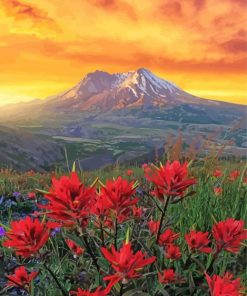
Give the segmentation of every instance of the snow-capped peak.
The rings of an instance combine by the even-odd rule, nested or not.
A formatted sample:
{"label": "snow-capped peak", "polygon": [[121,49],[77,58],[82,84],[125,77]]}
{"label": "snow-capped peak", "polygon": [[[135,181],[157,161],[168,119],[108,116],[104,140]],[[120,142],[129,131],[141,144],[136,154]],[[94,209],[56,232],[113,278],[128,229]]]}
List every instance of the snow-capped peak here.
{"label": "snow-capped peak", "polygon": [[63,101],[67,101],[69,105],[85,110],[92,109],[106,110],[144,106],[151,106],[160,107],[169,105],[173,105],[189,101],[193,102],[194,98],[185,93],[173,83],[169,81],[160,78],[147,69],[141,68],[134,71],[130,71],[122,73],[116,73],[112,74],[102,71],[96,71],[88,74],[74,87],[59,97],[60,102]]}

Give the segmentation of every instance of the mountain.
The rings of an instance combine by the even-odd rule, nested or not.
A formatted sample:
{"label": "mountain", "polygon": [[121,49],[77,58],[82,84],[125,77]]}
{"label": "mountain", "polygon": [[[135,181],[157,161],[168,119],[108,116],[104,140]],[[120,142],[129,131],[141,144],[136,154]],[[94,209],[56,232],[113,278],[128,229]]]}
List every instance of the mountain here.
{"label": "mountain", "polygon": [[[182,132],[184,142],[189,146],[195,142],[197,146],[209,147],[204,151],[217,147],[224,146],[227,153],[242,156],[246,155],[247,140],[246,135],[246,106],[204,99],[192,95],[184,91],[173,83],[158,77],[147,69],[142,68],[135,71],[112,74],[102,71],[97,71],[88,74],[76,85],[64,93],[42,100],[35,100],[31,102],[1,107],[0,118],[1,125],[12,127],[4,133],[0,131],[0,140],[5,139],[5,145],[10,144],[6,149],[12,151],[11,158],[16,160],[11,162],[15,168],[24,155],[26,164],[22,168],[33,167],[42,168],[46,166],[45,157],[49,165],[62,158],[61,148],[66,148],[68,161],[71,162],[78,158],[83,169],[90,169],[117,162],[124,162],[142,158],[152,152],[155,146],[159,151],[172,135],[174,139]],[[0,150],[0,161],[9,164],[9,156]],[[13,132],[12,128],[18,129],[18,136],[14,141],[12,136]],[[39,145],[43,148],[44,154],[40,153]],[[32,141],[27,140],[32,135]]]}
{"label": "mountain", "polygon": [[103,71],[97,71],[88,74],[76,85],[64,93],[42,100],[36,100],[26,103],[22,103],[1,107],[2,111],[0,115],[0,119],[15,121],[19,119],[27,118],[32,119],[50,115],[55,116],[63,115],[69,113],[73,114],[78,112],[87,113],[91,112],[92,114],[120,110],[129,110],[133,109],[142,110],[149,110],[151,109],[160,110],[176,108],[183,106],[187,106],[185,113],[195,110],[197,113],[200,108],[202,112],[207,111],[205,108],[210,108],[209,116],[212,108],[222,114],[229,111],[233,113],[236,111],[242,115],[246,108],[245,106],[204,99],[194,96],[184,91],[173,83],[160,78],[147,69],[141,68],[139,70],[122,73],[110,74]]}
{"label": "mountain", "polygon": [[55,106],[59,110],[101,111],[105,112],[115,110],[135,108],[148,108],[153,107],[157,108],[172,107],[178,106],[182,104],[191,104],[215,106],[223,104],[216,101],[208,100],[202,100],[185,92],[173,83],[158,77],[149,70],[142,68],[135,71],[131,71],[124,73],[110,74],[103,71],[97,71],[87,74],[77,85],[61,95],[47,101],[46,104],[50,108]]}
{"label": "mountain", "polygon": [[48,169],[52,165],[57,162],[61,161],[64,157],[62,149],[59,145],[50,139],[45,139],[41,137],[36,136],[31,133],[25,132],[15,127],[4,126],[0,125],[0,168],[3,164],[6,167],[13,168],[21,170],[33,170],[44,171]]}

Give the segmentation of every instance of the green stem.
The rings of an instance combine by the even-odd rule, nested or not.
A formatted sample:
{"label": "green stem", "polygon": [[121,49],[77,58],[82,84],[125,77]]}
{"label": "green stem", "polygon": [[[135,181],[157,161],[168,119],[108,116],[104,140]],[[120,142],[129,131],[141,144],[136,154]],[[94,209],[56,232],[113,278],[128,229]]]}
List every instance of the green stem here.
{"label": "green stem", "polygon": [[104,234],[103,228],[102,221],[100,221],[100,232],[101,236],[102,246],[105,247]]}
{"label": "green stem", "polygon": [[121,282],[120,287],[120,289],[119,296],[122,296],[123,294],[123,284]]}
{"label": "green stem", "polygon": [[201,269],[203,273],[205,271],[205,267],[200,261],[195,258],[192,257],[191,260],[194,261]]}
{"label": "green stem", "polygon": [[89,243],[86,236],[84,235],[83,234],[83,238],[87,251],[91,257],[96,268],[99,274],[100,272],[100,268],[98,264],[97,259],[94,254],[93,251],[92,251]]}
{"label": "green stem", "polygon": [[219,253],[219,251],[216,251],[214,255],[213,256],[212,260],[209,266],[205,271],[205,272],[209,273],[207,272],[211,273],[213,268],[213,265],[217,258]]}
{"label": "green stem", "polygon": [[117,218],[116,216],[115,223],[115,230],[114,241],[115,249],[117,249],[117,243],[118,229],[118,225]]}
{"label": "green stem", "polygon": [[156,239],[156,243],[160,242],[159,241],[159,238],[161,233],[162,225],[165,215],[169,202],[170,197],[168,196],[166,199],[163,210],[161,216],[159,226],[157,235]]}
{"label": "green stem", "polygon": [[63,286],[62,286],[54,272],[44,263],[44,265],[45,269],[49,272],[52,277],[61,291],[63,295],[63,296],[67,296],[69,295]]}

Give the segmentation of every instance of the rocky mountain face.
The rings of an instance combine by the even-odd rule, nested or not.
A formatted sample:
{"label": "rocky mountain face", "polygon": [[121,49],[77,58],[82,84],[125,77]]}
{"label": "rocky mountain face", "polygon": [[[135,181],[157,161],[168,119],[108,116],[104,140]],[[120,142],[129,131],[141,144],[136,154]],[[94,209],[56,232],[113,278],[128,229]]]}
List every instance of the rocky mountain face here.
{"label": "rocky mountain face", "polygon": [[176,106],[183,104],[187,104],[218,105],[219,103],[215,101],[206,100],[202,100],[185,92],[173,83],[158,77],[148,70],[142,68],[135,71],[131,71],[124,73],[111,74],[101,71],[97,71],[87,74],[77,85],[61,95],[46,102],[50,106],[56,107],[59,109],[72,109],[84,111],[105,111],[136,108],[148,108],[153,107],[160,108]]}
{"label": "rocky mountain face", "polygon": [[237,113],[241,118],[246,110],[245,106],[216,101],[204,99],[194,96],[184,91],[173,83],[160,78],[147,69],[141,68],[139,70],[122,73],[110,74],[103,71],[97,71],[88,74],[76,85],[64,93],[42,100],[36,100],[26,103],[22,103],[1,107],[0,117],[0,121],[16,121],[18,120],[44,118],[52,116],[55,118],[60,115],[64,116],[69,113],[71,118],[77,113],[87,114],[87,116],[98,114],[100,117],[103,113],[121,110],[128,113],[132,110],[154,110],[151,112],[158,112],[166,110],[178,110],[183,109],[182,113],[199,112],[211,114],[221,117],[223,115],[231,118],[231,114]]}

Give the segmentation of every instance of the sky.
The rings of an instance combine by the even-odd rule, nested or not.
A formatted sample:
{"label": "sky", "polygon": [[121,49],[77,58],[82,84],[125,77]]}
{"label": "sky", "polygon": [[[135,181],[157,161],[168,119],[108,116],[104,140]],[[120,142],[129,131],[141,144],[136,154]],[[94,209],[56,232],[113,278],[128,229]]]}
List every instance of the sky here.
{"label": "sky", "polygon": [[85,75],[98,69],[113,73],[133,70],[143,67],[147,68],[162,78],[172,81],[188,92],[201,97],[238,103],[247,104],[247,25],[246,0],[112,0],[0,0],[0,105],[50,96],[62,92],[75,85]]}

